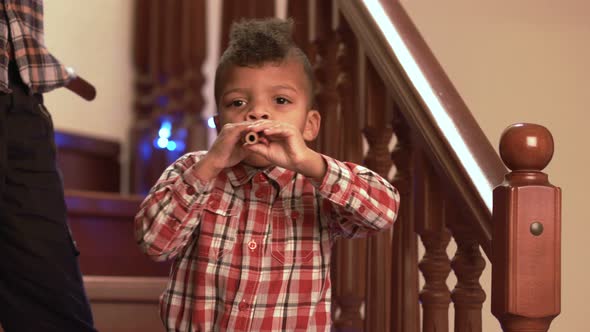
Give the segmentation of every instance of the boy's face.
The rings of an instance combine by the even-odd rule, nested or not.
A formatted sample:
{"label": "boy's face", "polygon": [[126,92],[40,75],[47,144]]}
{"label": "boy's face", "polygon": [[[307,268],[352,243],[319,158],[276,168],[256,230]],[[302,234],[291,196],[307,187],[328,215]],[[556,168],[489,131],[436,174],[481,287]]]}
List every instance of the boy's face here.
{"label": "boy's face", "polygon": [[[280,63],[269,62],[260,66],[252,67],[230,66],[220,77],[222,81],[217,108],[218,112],[214,119],[218,132],[226,123],[234,123],[247,121],[268,120],[288,123],[299,129],[305,141],[311,141],[315,139],[318,133],[320,122],[320,116],[317,111],[307,109],[311,99],[309,85],[302,64],[296,59],[288,58]],[[269,162],[261,156],[252,154],[244,160],[248,164],[257,167],[271,166]]]}

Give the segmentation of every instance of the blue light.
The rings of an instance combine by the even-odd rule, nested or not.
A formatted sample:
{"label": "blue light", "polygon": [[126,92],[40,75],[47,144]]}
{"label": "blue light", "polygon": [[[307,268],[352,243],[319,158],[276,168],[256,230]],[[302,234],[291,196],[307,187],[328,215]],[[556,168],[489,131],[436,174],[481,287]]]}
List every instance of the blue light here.
{"label": "blue light", "polygon": [[149,143],[150,142],[145,141],[141,143],[140,148],[140,153],[142,160],[143,161],[147,161],[151,156],[151,147]]}
{"label": "blue light", "polygon": [[158,96],[156,99],[156,101],[157,105],[163,108],[167,106],[169,102],[169,98],[166,96]]}
{"label": "blue light", "polygon": [[177,146],[176,142],[171,140],[170,142],[169,140],[166,148],[170,151],[174,151],[175,150]]}
{"label": "blue light", "polygon": [[168,139],[171,135],[171,130],[172,126],[170,122],[171,121],[163,121],[160,128],[158,133],[159,137]]}
{"label": "blue light", "polygon": [[162,149],[167,147],[169,142],[167,138],[161,137],[158,139],[157,140],[157,146]]}
{"label": "blue light", "polygon": [[214,119],[215,118],[211,117],[207,120],[208,127],[214,129],[216,128],[215,121],[214,123]]}
{"label": "blue light", "polygon": [[185,143],[182,141],[175,141],[176,145],[176,150],[179,151],[184,151],[185,149]]}

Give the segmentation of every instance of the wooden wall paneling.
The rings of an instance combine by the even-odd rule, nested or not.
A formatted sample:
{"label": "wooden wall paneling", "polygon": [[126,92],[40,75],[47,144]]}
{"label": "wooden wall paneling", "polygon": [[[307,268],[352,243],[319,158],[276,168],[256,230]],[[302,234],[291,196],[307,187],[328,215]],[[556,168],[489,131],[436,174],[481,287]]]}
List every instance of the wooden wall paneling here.
{"label": "wooden wall paneling", "polygon": [[446,253],[446,249],[450,240],[450,235],[445,222],[445,211],[449,206],[441,187],[440,181],[424,155],[420,154],[416,167],[417,176],[415,178],[414,212],[416,217],[416,231],[420,236],[425,248],[425,253],[418,265],[425,279],[425,283],[419,297],[423,311],[423,317],[422,330],[426,332],[448,332],[448,312],[450,301],[450,292],[447,286],[446,281],[451,269],[450,261]]}
{"label": "wooden wall paneling", "polygon": [[396,139],[391,158],[396,167],[396,173],[391,183],[398,189],[401,198],[398,218],[394,226],[392,246],[391,281],[391,331],[398,332],[418,332],[420,328],[420,313],[418,297],[419,288],[418,261],[418,240],[415,230],[414,195],[413,182],[417,181],[415,171],[417,152],[416,141],[397,104],[393,101],[392,110],[392,127]]}
{"label": "wooden wall paneling", "polygon": [[[366,306],[365,331],[390,331],[391,293],[391,251],[392,230],[377,234],[367,239],[367,265]],[[369,149],[365,158],[365,165],[387,179],[393,164],[388,146],[393,136],[393,131],[389,120],[388,122],[387,95],[383,85],[370,62],[366,62],[366,76],[365,127],[363,131],[368,143]]]}

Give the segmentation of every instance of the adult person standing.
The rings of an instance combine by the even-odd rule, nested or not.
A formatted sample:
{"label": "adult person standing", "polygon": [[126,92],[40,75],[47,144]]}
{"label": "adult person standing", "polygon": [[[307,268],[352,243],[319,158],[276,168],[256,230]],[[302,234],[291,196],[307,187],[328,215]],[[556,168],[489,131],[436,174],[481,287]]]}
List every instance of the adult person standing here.
{"label": "adult person standing", "polygon": [[39,0],[0,0],[0,258],[0,323],[6,332],[19,331],[95,331],[91,311],[84,289],[77,257],[79,253],[71,236],[67,222],[62,180],[56,165],[56,152],[52,119],[43,102],[42,93],[68,85],[74,78],[58,60],[49,53],[44,44],[43,23],[43,2]]}

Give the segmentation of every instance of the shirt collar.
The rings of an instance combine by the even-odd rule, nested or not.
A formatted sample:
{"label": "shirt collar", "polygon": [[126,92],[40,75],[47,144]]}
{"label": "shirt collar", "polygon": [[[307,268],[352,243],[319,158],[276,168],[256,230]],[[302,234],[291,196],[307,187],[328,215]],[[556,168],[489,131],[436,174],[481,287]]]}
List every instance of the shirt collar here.
{"label": "shirt collar", "polygon": [[279,188],[283,188],[294,179],[297,174],[290,170],[276,166],[272,166],[265,168],[256,168],[242,163],[240,163],[230,168],[226,169],[226,175],[233,187],[238,187],[250,182],[253,178],[259,174],[263,174],[265,179],[269,179],[278,184]]}

